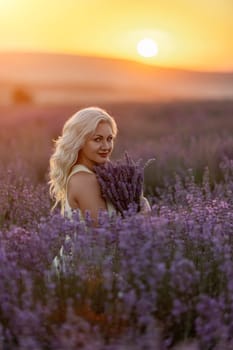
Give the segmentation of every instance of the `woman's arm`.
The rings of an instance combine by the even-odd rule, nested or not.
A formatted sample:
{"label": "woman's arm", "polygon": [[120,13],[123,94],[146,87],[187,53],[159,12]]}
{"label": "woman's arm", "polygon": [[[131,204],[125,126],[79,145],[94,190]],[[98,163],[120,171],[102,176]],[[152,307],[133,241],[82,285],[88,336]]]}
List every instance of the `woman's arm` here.
{"label": "woman's arm", "polygon": [[67,196],[70,206],[74,209],[79,208],[84,216],[87,209],[95,223],[97,223],[99,211],[102,210],[107,210],[106,204],[105,200],[101,196],[99,184],[96,178],[95,174],[91,174],[86,172],[79,172],[73,175],[72,175],[68,183],[67,190]]}

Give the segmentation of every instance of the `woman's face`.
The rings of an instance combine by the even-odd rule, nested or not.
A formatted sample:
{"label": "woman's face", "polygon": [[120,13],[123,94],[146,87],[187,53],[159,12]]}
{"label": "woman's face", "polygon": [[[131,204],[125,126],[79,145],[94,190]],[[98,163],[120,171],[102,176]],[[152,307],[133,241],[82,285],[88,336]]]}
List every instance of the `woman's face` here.
{"label": "woman's face", "polygon": [[113,149],[114,143],[114,139],[112,129],[108,122],[100,122],[97,126],[96,130],[92,135],[88,136],[82,148],[80,149],[77,162],[86,166],[91,169],[95,165],[104,163],[109,160],[111,154]]}

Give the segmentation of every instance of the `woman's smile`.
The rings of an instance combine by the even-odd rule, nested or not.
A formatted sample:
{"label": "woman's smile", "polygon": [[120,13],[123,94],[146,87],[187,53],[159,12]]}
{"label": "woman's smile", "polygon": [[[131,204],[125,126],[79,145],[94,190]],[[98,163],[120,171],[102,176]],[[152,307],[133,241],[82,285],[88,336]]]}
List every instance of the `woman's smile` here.
{"label": "woman's smile", "polygon": [[106,158],[108,156],[109,152],[104,152],[106,153],[99,153],[100,156],[104,158]]}

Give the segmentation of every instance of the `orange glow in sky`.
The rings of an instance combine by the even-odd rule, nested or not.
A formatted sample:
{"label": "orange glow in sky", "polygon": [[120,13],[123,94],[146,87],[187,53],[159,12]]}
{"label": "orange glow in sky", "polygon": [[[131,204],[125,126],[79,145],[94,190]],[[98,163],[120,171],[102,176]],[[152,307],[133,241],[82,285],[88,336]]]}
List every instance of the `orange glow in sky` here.
{"label": "orange glow in sky", "polygon": [[[0,51],[31,51],[54,52],[73,54],[105,56],[142,61],[157,65],[202,70],[233,70],[233,0],[227,0],[130,0],[126,1],[120,0],[0,0]],[[158,47],[158,55],[148,58],[140,56],[137,51],[138,41],[148,37],[155,41]]]}

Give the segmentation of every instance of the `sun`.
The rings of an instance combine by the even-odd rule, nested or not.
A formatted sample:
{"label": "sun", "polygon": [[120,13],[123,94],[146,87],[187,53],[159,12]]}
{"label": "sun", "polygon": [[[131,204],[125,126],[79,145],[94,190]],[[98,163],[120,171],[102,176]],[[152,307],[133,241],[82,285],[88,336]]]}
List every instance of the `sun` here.
{"label": "sun", "polygon": [[140,56],[148,58],[151,57],[156,56],[158,53],[158,46],[154,40],[150,38],[145,38],[141,40],[140,40],[137,45],[137,50]]}

